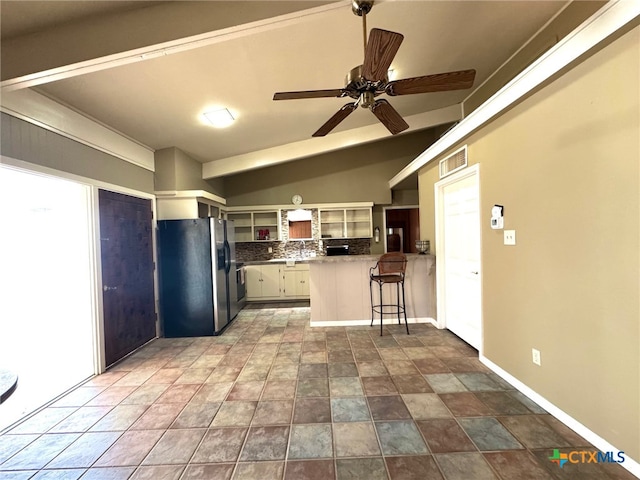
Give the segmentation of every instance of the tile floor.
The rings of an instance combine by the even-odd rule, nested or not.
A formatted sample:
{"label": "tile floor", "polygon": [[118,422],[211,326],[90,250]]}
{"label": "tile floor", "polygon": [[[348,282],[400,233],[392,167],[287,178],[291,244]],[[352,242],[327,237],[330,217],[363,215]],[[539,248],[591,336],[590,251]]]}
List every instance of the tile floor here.
{"label": "tile floor", "polygon": [[309,328],[309,307],[292,304],[248,306],[221,337],[156,340],[104,374],[94,378],[0,436],[0,479],[118,479],[311,480],[444,479],[448,480],[521,479],[634,479],[618,465],[588,464],[566,465],[561,469],[547,459],[554,451],[593,450],[592,446],[488,370],[477,360],[477,352],[452,334],[425,324],[412,325],[409,337],[401,326],[388,326],[382,338],[378,328],[361,327]]}

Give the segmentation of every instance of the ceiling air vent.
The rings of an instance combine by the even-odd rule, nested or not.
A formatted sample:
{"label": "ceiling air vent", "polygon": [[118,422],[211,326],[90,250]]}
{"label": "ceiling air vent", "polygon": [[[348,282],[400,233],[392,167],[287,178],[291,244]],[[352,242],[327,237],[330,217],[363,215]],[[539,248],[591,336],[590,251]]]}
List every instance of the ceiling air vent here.
{"label": "ceiling air vent", "polygon": [[465,146],[460,149],[444,159],[439,162],[439,174],[441,179],[467,166],[467,146]]}

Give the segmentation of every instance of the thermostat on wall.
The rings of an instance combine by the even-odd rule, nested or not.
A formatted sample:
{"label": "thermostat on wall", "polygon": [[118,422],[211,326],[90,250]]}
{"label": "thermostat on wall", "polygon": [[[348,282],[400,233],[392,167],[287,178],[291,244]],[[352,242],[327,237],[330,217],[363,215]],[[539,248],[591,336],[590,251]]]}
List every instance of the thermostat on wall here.
{"label": "thermostat on wall", "polygon": [[504,207],[501,205],[495,205],[492,207],[491,226],[492,229],[504,229],[504,216],[503,218]]}

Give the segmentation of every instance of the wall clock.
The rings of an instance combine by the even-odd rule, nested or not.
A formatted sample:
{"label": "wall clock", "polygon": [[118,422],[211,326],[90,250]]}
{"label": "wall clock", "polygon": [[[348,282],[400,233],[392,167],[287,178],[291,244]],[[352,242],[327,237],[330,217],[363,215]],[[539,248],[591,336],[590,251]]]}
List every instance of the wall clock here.
{"label": "wall clock", "polygon": [[298,205],[302,204],[303,199],[301,195],[297,194],[296,194],[294,195],[293,195],[291,200],[294,205]]}

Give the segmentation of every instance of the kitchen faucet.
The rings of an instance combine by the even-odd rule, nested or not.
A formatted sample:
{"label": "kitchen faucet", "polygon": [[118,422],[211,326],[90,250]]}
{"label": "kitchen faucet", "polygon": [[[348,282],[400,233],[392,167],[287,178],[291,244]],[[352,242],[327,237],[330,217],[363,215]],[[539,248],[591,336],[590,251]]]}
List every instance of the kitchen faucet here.
{"label": "kitchen faucet", "polygon": [[304,240],[301,240],[300,247],[299,256],[300,258],[304,258],[304,252],[305,244]]}

